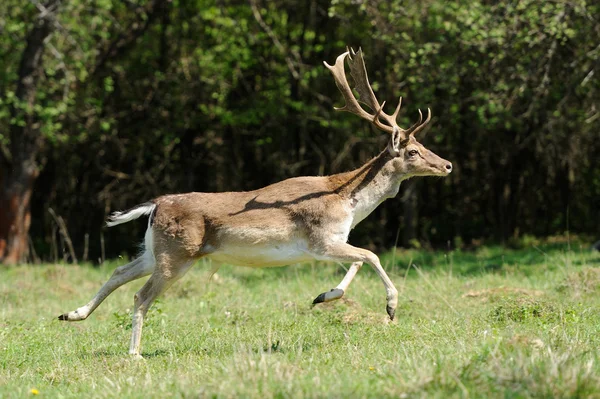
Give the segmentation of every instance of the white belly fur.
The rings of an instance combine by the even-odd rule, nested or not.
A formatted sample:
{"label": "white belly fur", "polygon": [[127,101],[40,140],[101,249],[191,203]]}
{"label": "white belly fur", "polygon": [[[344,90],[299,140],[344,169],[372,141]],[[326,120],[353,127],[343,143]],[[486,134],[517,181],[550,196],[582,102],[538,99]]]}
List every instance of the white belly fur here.
{"label": "white belly fur", "polygon": [[282,266],[307,261],[315,258],[308,252],[308,246],[306,240],[299,240],[297,241],[288,243],[244,245],[227,245],[223,246],[216,251],[207,256],[215,261],[233,265],[253,267],[265,267]]}

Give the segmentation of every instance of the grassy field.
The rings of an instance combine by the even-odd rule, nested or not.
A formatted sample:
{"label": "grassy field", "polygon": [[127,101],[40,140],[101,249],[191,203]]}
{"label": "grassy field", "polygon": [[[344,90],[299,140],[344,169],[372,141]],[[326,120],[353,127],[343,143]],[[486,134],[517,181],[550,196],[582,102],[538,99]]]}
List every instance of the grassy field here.
{"label": "grassy field", "polygon": [[345,270],[339,265],[318,263],[271,269],[222,268],[214,280],[206,284],[208,265],[199,263],[150,310],[142,341],[144,361],[134,361],[127,356],[132,296],[144,281],[134,282],[116,291],[88,320],[77,323],[59,322],[56,316],[86,303],[120,262],[109,263],[100,268],[59,265],[26,266],[0,270],[0,397],[140,397],[248,397],[252,398],[299,397],[600,397],[600,255],[580,245],[545,244],[518,251],[486,246],[472,252],[399,251],[382,256],[382,262],[401,294],[395,322],[387,321],[384,287],[368,266],[362,268],[343,300],[310,308],[313,297],[337,285]]}

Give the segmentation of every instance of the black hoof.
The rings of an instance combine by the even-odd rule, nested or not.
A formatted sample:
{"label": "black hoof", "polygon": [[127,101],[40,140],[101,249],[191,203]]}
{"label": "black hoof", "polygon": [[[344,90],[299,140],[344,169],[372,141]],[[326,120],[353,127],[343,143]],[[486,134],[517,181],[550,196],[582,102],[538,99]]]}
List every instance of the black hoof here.
{"label": "black hoof", "polygon": [[344,290],[338,288],[334,288],[327,292],[321,294],[315,298],[315,299],[312,304],[313,306],[319,303],[326,302],[328,302],[336,300],[340,298],[344,295]]}
{"label": "black hoof", "polygon": [[58,320],[64,320],[64,321],[68,320],[68,314],[64,313],[66,314],[63,314],[58,316]]}
{"label": "black hoof", "polygon": [[314,305],[321,303],[325,301],[325,294],[327,293],[322,293],[319,295],[313,300],[312,305],[312,306],[316,306]]}
{"label": "black hoof", "polygon": [[386,310],[389,316],[391,321],[395,320],[394,319],[395,313],[395,309],[389,306],[386,306]]}

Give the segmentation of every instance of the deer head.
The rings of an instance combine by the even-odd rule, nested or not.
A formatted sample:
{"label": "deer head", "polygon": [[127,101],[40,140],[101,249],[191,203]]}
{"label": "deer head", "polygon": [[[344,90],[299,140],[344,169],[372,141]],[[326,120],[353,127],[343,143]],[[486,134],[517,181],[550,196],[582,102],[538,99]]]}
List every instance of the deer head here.
{"label": "deer head", "polygon": [[[398,100],[398,104],[393,114],[389,115],[382,111],[386,101],[380,104],[375,95],[368,80],[367,73],[361,49],[356,52],[351,49],[337,57],[335,64],[332,66],[324,62],[325,66],[332,72],[337,86],[345,100],[345,106],[335,109],[349,112],[369,121],[379,129],[391,135],[387,150],[393,158],[394,168],[398,173],[408,177],[413,176],[447,176],[452,170],[452,164],[427,149],[415,139],[415,135],[424,129],[431,119],[431,112],[428,108],[427,118],[423,122],[423,115],[419,109],[419,120],[406,130],[397,125],[397,117],[401,109],[402,97]],[[345,72],[345,62],[347,58],[351,75],[354,81],[354,88],[359,95],[357,100],[347,80]],[[359,102],[365,105],[370,109],[371,113],[362,108]]]}

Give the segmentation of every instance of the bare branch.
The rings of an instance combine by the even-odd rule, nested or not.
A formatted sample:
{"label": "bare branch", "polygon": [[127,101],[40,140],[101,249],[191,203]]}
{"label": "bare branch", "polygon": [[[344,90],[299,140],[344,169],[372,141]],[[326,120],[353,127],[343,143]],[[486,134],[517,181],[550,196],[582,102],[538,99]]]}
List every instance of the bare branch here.
{"label": "bare branch", "polygon": [[292,75],[298,81],[301,77],[297,67],[294,65],[294,61],[287,54],[290,53],[294,56],[296,63],[301,65],[301,57],[295,50],[287,51],[281,43],[273,31],[265,22],[262,18],[259,11],[255,0],[249,0],[252,10],[254,16],[256,20],[261,27],[265,32],[270,37],[274,44],[284,57],[289,70]]}
{"label": "bare branch", "polygon": [[48,210],[57,224],[60,232],[67,245],[73,264],[77,264],[78,262],[71,239],[68,233],[67,227],[62,217],[57,215],[53,209],[49,208]]}

